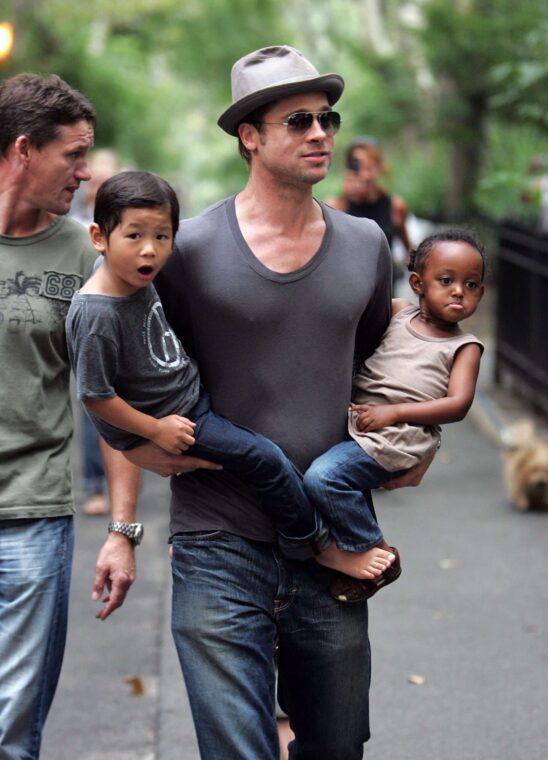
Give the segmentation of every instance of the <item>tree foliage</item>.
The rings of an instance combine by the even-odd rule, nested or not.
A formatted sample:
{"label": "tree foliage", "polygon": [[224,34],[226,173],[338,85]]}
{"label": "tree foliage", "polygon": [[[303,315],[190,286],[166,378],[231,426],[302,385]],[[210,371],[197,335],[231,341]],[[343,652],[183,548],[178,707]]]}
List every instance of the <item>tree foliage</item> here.
{"label": "tree foliage", "polygon": [[425,56],[436,82],[439,125],[439,131],[445,134],[452,151],[452,182],[448,184],[447,211],[451,217],[468,216],[473,212],[475,191],[485,163],[488,145],[488,127],[495,120],[516,124],[528,122],[539,129],[548,131],[546,42],[548,29],[545,3],[535,0],[517,3],[512,0],[472,0],[450,3],[440,0],[432,0],[425,7],[425,25],[421,35]]}
{"label": "tree foliage", "polygon": [[[230,101],[230,69],[234,60],[253,49],[270,44],[291,43],[310,57],[321,71],[341,71],[347,84],[340,106],[344,121],[337,143],[342,147],[357,134],[380,135],[392,165],[391,183],[420,214],[458,218],[486,209],[490,172],[500,175],[501,142],[528,129],[527,149],[539,150],[548,128],[546,42],[548,26],[545,0],[418,0],[401,3],[389,0],[301,0],[296,5],[276,0],[78,0],[3,0],[1,15],[15,25],[15,45],[11,57],[1,65],[0,77],[23,71],[56,72],[90,97],[98,111],[96,144],[116,148],[125,163],[162,172],[178,186],[189,211],[196,211],[221,195],[235,191],[245,179],[246,168],[238,157],[235,143],[217,128],[216,119]],[[340,150],[331,176],[318,191],[323,196],[337,191],[340,180]],[[515,176],[526,168],[513,165],[502,169]],[[514,162],[526,160],[513,152]]]}

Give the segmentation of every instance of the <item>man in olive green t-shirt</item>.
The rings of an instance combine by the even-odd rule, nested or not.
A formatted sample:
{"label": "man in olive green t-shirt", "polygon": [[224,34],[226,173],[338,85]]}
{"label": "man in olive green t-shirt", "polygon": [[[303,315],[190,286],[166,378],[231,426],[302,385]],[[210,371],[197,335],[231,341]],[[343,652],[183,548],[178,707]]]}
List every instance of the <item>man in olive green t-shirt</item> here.
{"label": "man in olive green t-shirt", "polygon": [[[90,178],[85,156],[93,141],[95,114],[90,102],[59,78],[22,74],[0,84],[0,427],[0,709],[0,760],[39,756],[42,730],[57,684],[64,651],[73,542],[73,512],[69,460],[72,425],[69,391],[69,365],[65,341],[64,321],[72,295],[91,272],[95,256],[84,227],[66,217],[78,185]],[[92,598],[98,599],[105,583],[109,591],[97,616],[103,619],[121,604],[134,577],[133,545],[123,533],[111,533],[100,552]],[[119,456],[106,468],[118,472],[111,486],[113,520],[132,523],[139,471]]]}

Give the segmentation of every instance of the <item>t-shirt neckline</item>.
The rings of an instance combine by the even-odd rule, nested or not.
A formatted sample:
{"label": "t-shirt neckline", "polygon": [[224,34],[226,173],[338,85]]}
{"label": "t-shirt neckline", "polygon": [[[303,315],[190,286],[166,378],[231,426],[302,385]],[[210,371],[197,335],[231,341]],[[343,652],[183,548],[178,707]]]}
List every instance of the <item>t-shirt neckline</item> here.
{"label": "t-shirt neckline", "polygon": [[318,249],[304,265],[293,271],[285,273],[277,272],[266,267],[256,256],[250,248],[242,234],[236,215],[235,195],[227,199],[226,210],[228,223],[236,243],[248,265],[260,276],[275,282],[284,283],[296,281],[308,275],[317,268],[325,257],[329,246],[332,234],[332,223],[323,203],[315,198],[321,209],[326,226],[322,240]]}

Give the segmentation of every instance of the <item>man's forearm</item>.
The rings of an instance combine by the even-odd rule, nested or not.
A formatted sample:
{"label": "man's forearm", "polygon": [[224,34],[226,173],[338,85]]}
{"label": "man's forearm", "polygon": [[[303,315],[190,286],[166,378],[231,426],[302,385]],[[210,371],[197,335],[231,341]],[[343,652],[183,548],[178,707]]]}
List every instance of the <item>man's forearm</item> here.
{"label": "man's forearm", "polygon": [[140,481],[140,468],[132,463],[119,451],[112,449],[104,440],[100,439],[101,456],[103,460],[111,507],[112,521],[134,522]]}
{"label": "man's forearm", "polygon": [[[101,601],[103,605],[95,614],[98,619],[104,620],[115,610],[123,604],[127,593],[135,578],[135,566],[134,547],[130,539],[121,533],[115,532],[108,535],[98,555],[92,589],[92,600]],[[113,521],[131,523],[135,521],[136,509],[140,478],[140,468],[129,462],[122,453],[111,448],[100,438],[100,445],[107,481]]]}

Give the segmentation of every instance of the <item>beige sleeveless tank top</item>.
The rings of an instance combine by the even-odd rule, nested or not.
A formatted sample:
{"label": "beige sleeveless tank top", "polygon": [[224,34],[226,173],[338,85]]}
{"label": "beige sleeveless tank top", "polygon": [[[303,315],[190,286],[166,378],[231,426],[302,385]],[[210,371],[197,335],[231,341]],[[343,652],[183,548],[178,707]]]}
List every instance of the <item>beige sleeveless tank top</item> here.
{"label": "beige sleeveless tank top", "polygon": [[[448,338],[432,338],[418,333],[410,323],[419,311],[418,307],[412,305],[401,310],[391,321],[378,348],[355,375],[353,401],[359,404],[385,404],[427,401],[444,397],[447,391],[453,361],[458,349],[469,343],[477,343],[483,352],[482,343],[473,334],[463,334]],[[351,436],[363,449],[385,469],[391,472],[409,468],[423,460],[430,452],[438,447],[441,431],[439,427],[420,426],[404,423],[363,434],[356,427],[356,413],[350,412],[348,429]]]}

